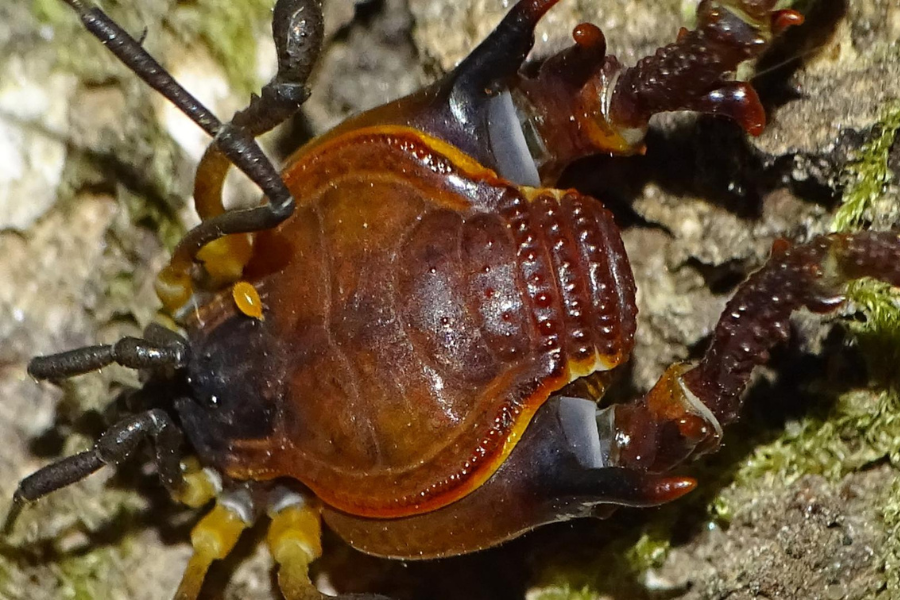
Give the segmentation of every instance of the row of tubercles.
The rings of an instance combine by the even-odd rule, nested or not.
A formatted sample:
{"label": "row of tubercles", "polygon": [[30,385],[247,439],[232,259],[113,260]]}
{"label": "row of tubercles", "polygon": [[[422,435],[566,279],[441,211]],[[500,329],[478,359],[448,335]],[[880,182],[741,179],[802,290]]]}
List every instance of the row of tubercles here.
{"label": "row of tubercles", "polygon": [[[635,288],[624,247],[611,213],[600,206],[598,201],[573,193],[566,193],[561,202],[561,209],[574,243],[579,252],[577,277],[585,287],[588,303],[582,323],[591,339],[594,351],[592,356],[585,356],[581,349],[571,356],[576,360],[597,360],[596,369],[609,369],[621,362],[630,352],[633,345],[635,317],[637,310],[635,303]],[[575,327],[569,336],[580,336],[581,332]]]}
{"label": "row of tubercles", "polygon": [[542,350],[553,353],[571,369],[565,383],[596,370],[605,370],[617,365],[630,350],[633,343],[635,306],[634,301],[635,291],[623,245],[611,215],[595,200],[569,192],[559,199],[554,192],[539,193],[530,203],[522,199],[513,200],[504,214],[516,238],[521,272],[541,338]]}
{"label": "row of tubercles", "polygon": [[[583,318],[589,315],[590,301],[585,290],[579,287],[577,259],[571,252],[574,241],[563,220],[558,201],[552,195],[544,194],[529,203],[518,190],[510,188],[501,201],[500,214],[514,242],[519,277],[523,285],[536,327],[538,353],[547,360],[547,375],[549,380],[557,380],[558,387],[566,382],[566,357],[592,355],[596,352]],[[444,480],[434,484],[420,494],[422,504],[464,481],[484,462],[497,455],[508,441],[513,425],[526,408],[535,408],[507,402],[501,405],[494,416],[491,428],[461,468]],[[548,382],[539,382],[531,392],[539,392],[539,386]],[[576,341],[578,348],[573,355],[569,352]],[[564,310],[564,305],[573,311]]]}
{"label": "row of tubercles", "polygon": [[698,8],[699,25],[696,31],[684,30],[677,42],[658,49],[656,53],[639,61],[634,67],[625,70],[618,79],[610,108],[610,120],[621,126],[644,127],[651,115],[671,110],[703,109],[702,98],[708,93],[724,85],[723,75],[735,71],[741,63],[755,57],[765,49],[771,35],[769,24],[761,22],[750,22],[751,17],[737,14],[734,7],[726,7],[721,3],[704,0]]}
{"label": "row of tubercles", "polygon": [[562,308],[558,300],[559,293],[556,286],[547,250],[548,245],[541,228],[527,200],[514,190],[510,190],[500,212],[507,224],[515,242],[519,272],[537,327],[539,343],[538,351],[548,357],[551,362],[551,374],[562,375],[563,361],[561,339],[563,329],[560,317]]}
{"label": "row of tubercles", "polygon": [[551,194],[542,194],[533,201],[532,206],[539,227],[546,237],[556,279],[558,286],[560,309],[565,328],[565,333],[562,343],[564,356],[569,360],[584,363],[588,361],[592,362],[597,352],[596,343],[590,323],[591,311],[591,304],[576,252],[577,245],[573,236],[573,232],[564,219],[567,212]]}

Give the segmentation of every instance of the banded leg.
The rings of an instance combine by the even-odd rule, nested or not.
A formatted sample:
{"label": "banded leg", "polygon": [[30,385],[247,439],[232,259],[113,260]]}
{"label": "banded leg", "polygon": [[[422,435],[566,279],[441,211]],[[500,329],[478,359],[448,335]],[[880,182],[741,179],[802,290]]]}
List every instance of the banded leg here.
{"label": "banded leg", "polygon": [[714,331],[712,343],[697,365],[673,365],[645,397],[634,403],[615,407],[615,428],[618,440],[630,440],[618,446],[619,465],[652,472],[666,471],[686,459],[715,449],[718,445],[722,427],[737,419],[742,403],[742,394],[754,368],[766,362],[773,347],[789,338],[791,313],[801,308],[820,313],[832,312],[843,303],[842,285],[859,278],[871,277],[900,287],[900,231],[829,234],[793,248],[785,241],[776,242],[768,263],[742,284],[728,304]]}
{"label": "banded leg", "polygon": [[17,519],[25,505],[64,487],[81,480],[107,465],[117,465],[129,457],[143,440],[152,438],[155,448],[155,460],[161,481],[174,494],[178,494],[184,484],[180,463],[182,435],[167,413],[160,409],[154,409],[118,422],[105,432],[92,449],[63,459],[43,468],[21,481],[13,497],[12,505],[6,518],[3,529],[5,534],[10,533]]}
{"label": "banded leg", "polygon": [[[285,600],[326,600],[333,597],[320,593],[312,583],[309,576],[309,565],[321,556],[321,507],[299,495],[291,492],[282,493],[279,489],[270,508],[269,515],[272,519],[267,536],[267,542],[272,556],[278,566],[278,583]],[[340,600],[391,600],[383,596],[371,594],[344,594],[335,597]]]}

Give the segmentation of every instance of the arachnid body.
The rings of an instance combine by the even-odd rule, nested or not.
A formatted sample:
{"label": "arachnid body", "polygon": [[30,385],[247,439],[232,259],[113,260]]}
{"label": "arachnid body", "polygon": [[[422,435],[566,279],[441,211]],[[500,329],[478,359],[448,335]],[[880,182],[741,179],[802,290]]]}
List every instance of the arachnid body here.
{"label": "arachnid body", "polygon": [[[416,95],[357,117],[300,150],[279,177],[251,140],[295,111],[308,94],[304,84],[321,36],[315,3],[281,1],[274,16],[281,71],[259,101],[224,125],[173,87],[101,14],[72,2],[89,28],[193,116],[216,139],[198,170],[196,200],[203,224],[186,237],[159,278],[159,296],[184,327],[184,336],[154,326],[144,337],[33,360],[28,371],[39,379],[61,379],[115,362],[149,372],[160,404],[113,427],[94,448],[24,480],[15,507],[128,455],[143,436],[154,438],[160,476],[176,497],[197,505],[219,496],[217,507],[196,529],[194,558],[178,597],[194,597],[210,562],[225,555],[241,530],[267,512],[273,519],[269,541],[287,597],[314,594],[305,578],[307,565],[317,554],[318,511],[338,534],[363,551],[399,558],[442,557],[489,547],[545,522],[607,513],[611,505],[653,505],[672,500],[696,485],[688,478],[667,474],[686,459],[716,448],[723,424],[734,420],[749,373],[787,333],[787,316],[796,309],[834,310],[844,281],[870,275],[898,284],[896,233],[821,237],[795,249],[779,244],[769,265],[738,291],[699,366],[676,365],[643,399],[598,409],[593,403],[607,382],[604,374],[626,361],[634,342],[634,290],[628,263],[611,214],[597,201],[572,190],[549,189],[564,166],[584,154],[637,152],[651,113],[686,108],[731,117],[756,134],[765,118],[751,86],[722,79],[741,63],[756,56],[778,31],[800,20],[795,12],[774,10],[770,3],[744,2],[737,8],[704,2],[697,32],[684,32],[668,50],[627,70],[607,56],[603,36],[595,27],[579,26],[573,45],[527,75],[517,74],[531,45],[531,28],[555,2],[521,2],[493,35],[451,75]],[[241,212],[222,212],[219,188],[232,160],[266,191],[271,204]],[[225,481],[178,464],[185,447]]]}

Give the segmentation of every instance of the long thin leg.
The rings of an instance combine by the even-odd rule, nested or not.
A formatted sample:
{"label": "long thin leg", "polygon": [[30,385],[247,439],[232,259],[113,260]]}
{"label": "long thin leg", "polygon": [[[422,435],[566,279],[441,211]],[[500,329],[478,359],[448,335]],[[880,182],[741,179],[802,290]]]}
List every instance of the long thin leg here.
{"label": "long thin leg", "polygon": [[137,75],[171,102],[218,142],[224,153],[261,188],[270,200],[269,204],[246,211],[244,223],[233,218],[193,230],[189,235],[192,244],[198,248],[212,240],[226,234],[250,231],[273,226],[286,218],[293,212],[294,200],[282,181],[277,171],[250,135],[238,127],[225,125],[172,78],[170,74],[144,50],[140,43],[122,29],[100,9],[87,6],[79,0],[63,0],[77,12],[86,29],[101,41],[108,49]]}
{"label": "long thin leg", "polygon": [[[176,250],[171,267],[181,275],[179,280],[174,274],[170,279],[190,288],[188,273],[194,256],[205,245],[226,235],[256,231],[273,227],[294,213],[295,202],[276,169],[254,140],[254,134],[245,128],[247,123],[265,125],[262,115],[268,107],[283,107],[281,114],[293,103],[302,103],[307,94],[303,86],[277,85],[270,87],[267,96],[249,107],[245,114],[232,123],[224,124],[174,80],[142,47],[139,43],[98,8],[87,6],[79,0],[63,0],[77,12],[86,29],[96,37],[136,74],[164,96],[209,134],[226,157],[256,183],[269,199],[269,203],[253,208],[225,213],[202,223],[187,234]],[[321,10],[317,0],[280,0],[279,5],[285,11],[276,13],[287,18],[283,39],[301,50],[301,55],[292,55],[289,50],[286,63],[307,74],[321,40]]]}
{"label": "long thin leg", "polygon": [[[294,115],[309,95],[307,80],[321,50],[323,31],[321,0],[278,0],[273,13],[272,29],[278,55],[278,68],[275,76],[262,90],[260,96],[253,96],[249,106],[235,115],[231,123],[254,137],[266,132]],[[225,179],[232,164],[215,139],[207,149],[197,169],[194,191],[195,207],[202,221],[213,219],[225,212],[222,196]],[[246,235],[232,235],[215,240],[189,258],[201,261],[213,286],[237,280],[250,257],[252,242]],[[189,266],[177,249],[170,266],[160,274],[157,287],[161,298],[171,312],[187,300],[191,290],[184,287],[184,282],[189,281],[187,270]]]}
{"label": "long thin leg", "polygon": [[615,429],[619,443],[619,465],[654,472],[664,472],[689,457],[713,450],[718,446],[722,426],[733,422],[739,415],[743,392],[754,368],[766,362],[773,347],[789,338],[791,313],[802,308],[819,313],[831,312],[844,302],[842,286],[855,279],[871,277],[900,287],[900,231],[828,234],[796,248],[783,241],[776,242],[770,261],[739,287],[716,327],[711,345],[696,366],[682,364],[671,367],[648,394],[637,402],[615,407]]}
{"label": "long thin leg", "polygon": [[66,458],[43,468],[21,481],[13,497],[13,501],[3,527],[5,535],[10,532],[25,505],[53,492],[83,479],[106,465],[117,465],[129,457],[143,440],[152,438],[155,448],[155,460],[161,482],[175,494],[184,486],[180,463],[182,435],[167,413],[160,409],[153,409],[118,422],[105,432],[92,449]]}

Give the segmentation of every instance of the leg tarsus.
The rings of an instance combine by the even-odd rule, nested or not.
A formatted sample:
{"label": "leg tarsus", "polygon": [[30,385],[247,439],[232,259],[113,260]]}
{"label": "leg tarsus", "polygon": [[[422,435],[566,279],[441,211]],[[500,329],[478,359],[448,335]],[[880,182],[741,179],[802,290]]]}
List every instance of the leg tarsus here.
{"label": "leg tarsus", "polygon": [[26,505],[48,494],[81,480],[100,469],[105,464],[95,451],[89,450],[62,459],[43,468],[22,480],[14,494],[11,506],[5,519],[2,533],[7,536],[11,533],[19,516]]}
{"label": "leg tarsus", "polygon": [[277,75],[261,90],[260,95],[252,98],[248,107],[238,112],[232,120],[233,124],[257,135],[267,131],[294,115],[310,95],[307,81],[321,51],[324,34],[324,27],[321,0],[278,0],[273,11],[272,28],[278,59]]}
{"label": "leg tarsus", "polygon": [[46,495],[83,479],[106,465],[116,465],[127,459],[147,436],[153,438],[156,449],[156,462],[160,478],[166,487],[174,491],[183,485],[180,462],[181,433],[166,412],[160,409],[153,409],[118,422],[105,432],[92,449],[63,459],[41,469],[21,481],[13,497],[13,502],[4,524],[3,532],[7,534],[11,531],[24,505],[33,502]]}

